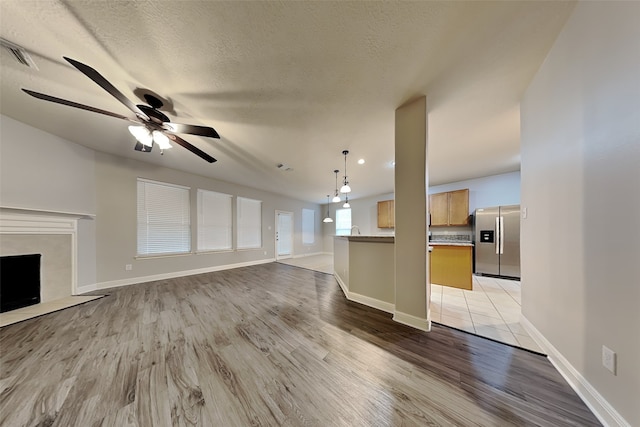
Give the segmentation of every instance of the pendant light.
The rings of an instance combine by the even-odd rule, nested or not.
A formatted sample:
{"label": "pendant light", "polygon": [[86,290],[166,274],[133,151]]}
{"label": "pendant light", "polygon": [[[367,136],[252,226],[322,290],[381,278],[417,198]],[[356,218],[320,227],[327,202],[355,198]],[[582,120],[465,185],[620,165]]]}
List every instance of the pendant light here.
{"label": "pendant light", "polygon": [[330,216],[329,205],[330,207],[330,195],[327,195],[327,215],[323,220],[324,223],[332,223],[333,221],[333,220]]}
{"label": "pendant light", "polygon": [[339,170],[334,170],[335,176],[335,191],[334,196],[331,202],[338,203],[341,201],[339,194],[338,187],[338,176]]}
{"label": "pendant light", "polygon": [[341,153],[344,155],[345,161],[345,166],[344,173],[345,171],[343,185],[340,190],[341,193],[347,193],[351,192],[351,189],[348,182],[347,178],[346,159],[349,152],[348,150],[345,150]]}
{"label": "pendant light", "polygon": [[350,208],[350,205],[348,199],[348,194],[346,197],[346,200],[344,204],[343,203],[343,208]]}

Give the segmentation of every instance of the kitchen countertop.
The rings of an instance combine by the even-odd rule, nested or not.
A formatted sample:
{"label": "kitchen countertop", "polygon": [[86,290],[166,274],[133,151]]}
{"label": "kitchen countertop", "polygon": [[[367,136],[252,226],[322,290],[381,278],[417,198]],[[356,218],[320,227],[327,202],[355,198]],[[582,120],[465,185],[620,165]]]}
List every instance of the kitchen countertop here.
{"label": "kitchen countertop", "polygon": [[429,240],[428,245],[433,246],[458,246],[473,247],[474,245],[473,243],[469,242],[444,241],[430,241]]}
{"label": "kitchen countertop", "polygon": [[352,242],[370,242],[389,243],[393,243],[395,239],[393,235],[354,235],[340,236],[336,235],[333,237],[344,238]]}

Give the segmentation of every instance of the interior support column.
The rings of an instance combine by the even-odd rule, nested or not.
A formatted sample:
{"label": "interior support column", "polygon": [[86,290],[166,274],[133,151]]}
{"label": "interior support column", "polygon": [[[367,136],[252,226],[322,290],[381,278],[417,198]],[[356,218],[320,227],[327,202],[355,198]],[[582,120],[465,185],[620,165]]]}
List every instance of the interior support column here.
{"label": "interior support column", "polygon": [[393,320],[426,331],[430,330],[430,323],[428,319],[427,258],[427,203],[426,198],[428,185],[427,162],[427,113],[426,96],[421,96],[396,109],[395,116],[395,310]]}

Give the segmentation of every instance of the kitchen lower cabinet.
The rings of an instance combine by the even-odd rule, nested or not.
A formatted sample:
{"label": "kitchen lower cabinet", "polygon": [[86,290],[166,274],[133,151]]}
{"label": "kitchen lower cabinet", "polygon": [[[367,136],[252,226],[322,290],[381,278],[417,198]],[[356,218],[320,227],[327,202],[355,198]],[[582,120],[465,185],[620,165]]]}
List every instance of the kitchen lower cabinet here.
{"label": "kitchen lower cabinet", "polygon": [[472,290],[472,270],[473,248],[471,244],[467,245],[452,245],[429,243],[433,248],[430,258],[430,283],[435,284],[468,290]]}

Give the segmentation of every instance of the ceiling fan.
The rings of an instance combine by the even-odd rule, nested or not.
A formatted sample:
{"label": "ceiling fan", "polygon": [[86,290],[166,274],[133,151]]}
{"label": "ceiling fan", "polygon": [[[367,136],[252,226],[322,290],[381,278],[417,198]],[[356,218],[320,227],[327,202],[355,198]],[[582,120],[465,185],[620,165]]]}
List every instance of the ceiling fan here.
{"label": "ceiling fan", "polygon": [[169,118],[159,110],[163,105],[162,101],[149,93],[144,95],[145,99],[149,105],[136,105],[131,101],[93,68],[68,57],[63,58],[113,96],[135,114],[136,118],[131,118],[115,113],[37,92],[22,88],[24,92],[36,98],[126,120],[137,124],[129,126],[129,130],[137,141],[135,148],[137,151],[150,152],[154,143],[161,149],[161,154],[164,149],[171,148],[171,141],[185,148],[210,163],[216,162],[216,159],[183,139],[175,133],[189,134],[213,138],[220,138],[216,130],[210,127],[177,123],[171,122]]}

